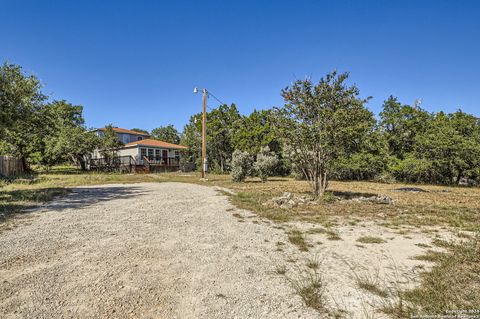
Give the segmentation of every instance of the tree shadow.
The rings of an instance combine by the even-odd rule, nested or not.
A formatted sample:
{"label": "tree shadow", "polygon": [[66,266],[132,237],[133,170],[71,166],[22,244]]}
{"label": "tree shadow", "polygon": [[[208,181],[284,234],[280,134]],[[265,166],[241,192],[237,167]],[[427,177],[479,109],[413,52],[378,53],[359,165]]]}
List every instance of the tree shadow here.
{"label": "tree shadow", "polygon": [[378,195],[379,194],[369,193],[360,192],[340,191],[336,191],[332,190],[331,193],[335,196],[339,197],[345,200],[348,200],[360,197],[373,197]]}
{"label": "tree shadow", "polygon": [[45,209],[59,212],[68,209],[81,209],[102,202],[112,200],[129,198],[145,194],[145,190],[140,187],[132,186],[111,186],[109,187],[99,187],[77,188],[68,189],[62,188],[53,188],[31,189],[8,191],[0,190],[0,223],[16,215],[22,215],[37,212],[40,205]]}
{"label": "tree shadow", "polygon": [[249,179],[244,181],[244,183],[249,184],[258,184],[265,183],[263,184],[270,182],[289,182],[289,180],[288,178],[278,177],[269,177],[267,182],[263,182],[259,179]]}
{"label": "tree shadow", "polygon": [[145,189],[135,186],[111,186],[109,187],[99,187],[77,188],[71,189],[71,193],[67,196],[60,198],[45,205],[45,208],[49,210],[60,211],[67,209],[81,209],[98,203],[112,200],[125,199],[146,194]]}

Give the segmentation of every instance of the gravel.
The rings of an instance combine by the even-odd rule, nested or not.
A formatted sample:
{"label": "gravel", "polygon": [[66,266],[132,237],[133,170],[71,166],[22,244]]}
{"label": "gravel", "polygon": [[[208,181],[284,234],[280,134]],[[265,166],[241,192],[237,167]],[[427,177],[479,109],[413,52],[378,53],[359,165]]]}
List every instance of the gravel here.
{"label": "gravel", "polygon": [[255,215],[235,208],[218,192],[209,187],[178,183],[146,183],[130,185],[111,185],[75,188],[70,195],[15,219],[16,227],[0,232],[0,318],[318,318],[319,314],[303,305],[284,277],[275,274],[275,268],[283,262],[281,254],[275,251],[275,242],[285,239],[285,233],[263,222],[240,222],[232,213],[242,214],[244,220],[255,220]]}

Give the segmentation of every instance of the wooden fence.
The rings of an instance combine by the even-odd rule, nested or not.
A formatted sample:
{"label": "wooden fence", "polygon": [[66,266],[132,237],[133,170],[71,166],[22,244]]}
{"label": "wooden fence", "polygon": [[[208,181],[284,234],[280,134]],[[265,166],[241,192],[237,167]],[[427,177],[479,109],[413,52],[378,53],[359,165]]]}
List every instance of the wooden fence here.
{"label": "wooden fence", "polygon": [[12,156],[0,156],[0,176],[2,175],[8,177],[19,175],[23,173],[23,169],[22,160],[19,158]]}

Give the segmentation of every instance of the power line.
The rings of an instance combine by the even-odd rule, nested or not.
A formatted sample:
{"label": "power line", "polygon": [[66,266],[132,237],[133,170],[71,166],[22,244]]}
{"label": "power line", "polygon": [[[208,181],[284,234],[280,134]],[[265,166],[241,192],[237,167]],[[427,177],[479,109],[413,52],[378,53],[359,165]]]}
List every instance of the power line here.
{"label": "power line", "polygon": [[209,91],[207,91],[208,95],[211,96],[218,102],[222,105],[225,104]]}

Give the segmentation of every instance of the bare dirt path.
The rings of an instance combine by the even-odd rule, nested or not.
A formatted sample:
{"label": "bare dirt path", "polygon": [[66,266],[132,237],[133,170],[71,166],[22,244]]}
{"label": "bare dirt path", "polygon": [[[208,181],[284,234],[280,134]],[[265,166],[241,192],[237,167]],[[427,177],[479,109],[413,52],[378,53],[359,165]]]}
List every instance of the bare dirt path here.
{"label": "bare dirt path", "polygon": [[196,185],[176,183],[150,183],[152,184],[112,185],[76,188],[69,196],[16,219],[18,226],[0,233],[0,317],[5,318],[299,318],[318,318],[320,314],[304,306],[285,279],[273,272],[282,261],[282,256],[275,251],[275,242],[285,239],[285,233],[263,222],[241,222],[231,214],[236,210],[214,189]]}

